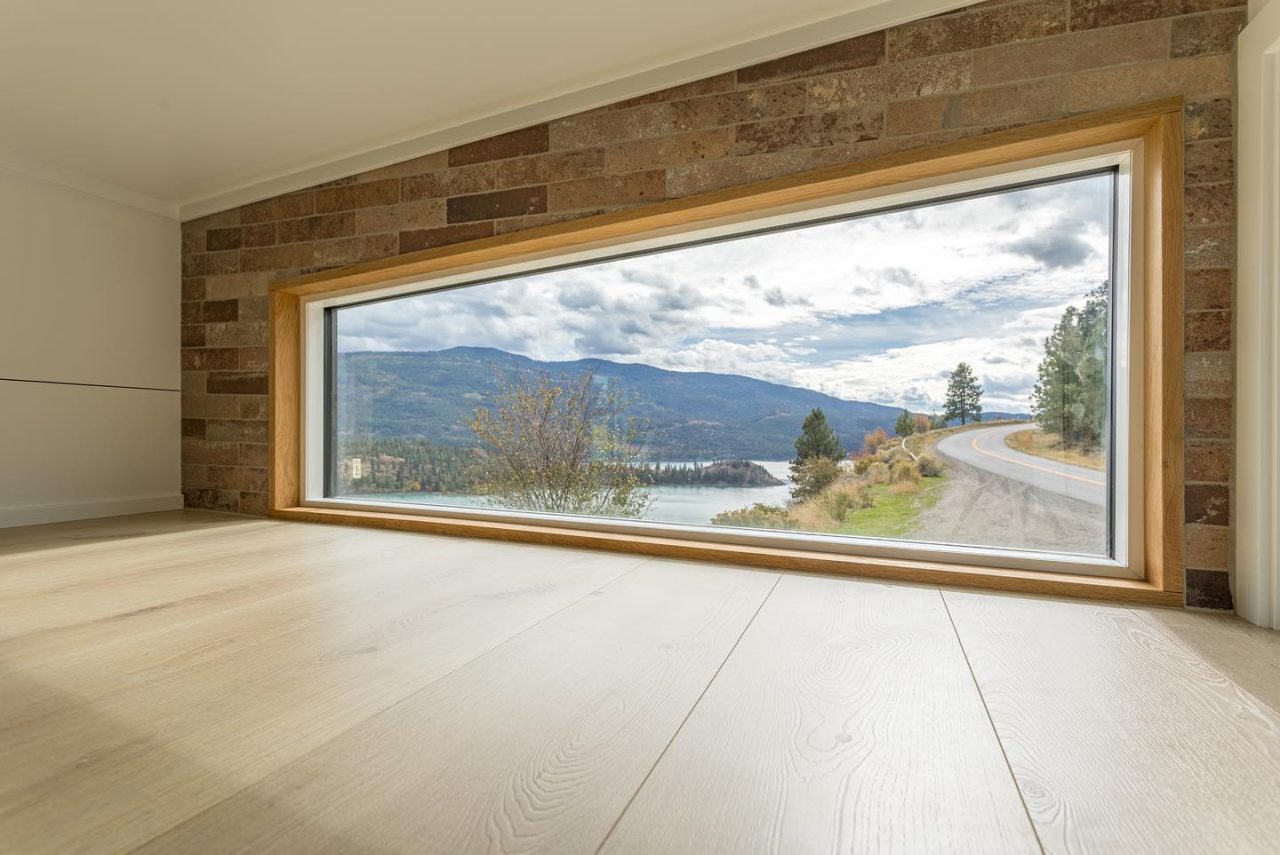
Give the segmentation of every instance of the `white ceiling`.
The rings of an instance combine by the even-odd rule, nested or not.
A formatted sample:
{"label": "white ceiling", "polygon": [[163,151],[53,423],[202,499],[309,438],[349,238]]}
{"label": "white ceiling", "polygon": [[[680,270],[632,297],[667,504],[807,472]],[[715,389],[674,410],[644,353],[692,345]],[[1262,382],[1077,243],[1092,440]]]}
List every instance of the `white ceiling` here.
{"label": "white ceiling", "polygon": [[944,0],[505,0],[446,2],[436,0],[3,0],[0,4],[0,125],[1,164],[101,193],[113,189],[123,200],[187,218],[626,97],[831,41],[964,3]]}

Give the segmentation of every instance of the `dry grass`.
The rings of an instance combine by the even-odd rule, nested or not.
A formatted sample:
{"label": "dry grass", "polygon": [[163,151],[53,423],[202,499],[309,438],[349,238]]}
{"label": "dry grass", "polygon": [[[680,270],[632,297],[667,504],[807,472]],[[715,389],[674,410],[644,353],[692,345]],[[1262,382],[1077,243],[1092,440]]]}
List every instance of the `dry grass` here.
{"label": "dry grass", "polygon": [[1005,441],[1008,447],[1027,454],[1083,467],[1102,472],[1105,466],[1105,458],[1100,450],[1085,450],[1062,445],[1059,435],[1043,432],[1039,427],[1009,434]]}

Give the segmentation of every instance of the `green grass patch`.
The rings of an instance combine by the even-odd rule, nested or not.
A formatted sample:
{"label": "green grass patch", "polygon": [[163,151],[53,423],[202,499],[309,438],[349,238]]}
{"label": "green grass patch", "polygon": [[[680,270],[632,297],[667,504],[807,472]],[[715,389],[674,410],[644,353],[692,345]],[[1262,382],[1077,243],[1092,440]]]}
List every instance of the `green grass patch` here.
{"label": "green grass patch", "polygon": [[875,485],[869,489],[874,502],[872,507],[856,510],[850,513],[835,532],[842,534],[871,537],[902,538],[912,531],[920,514],[935,505],[940,498],[944,488],[945,477],[923,478],[917,484],[919,489],[914,493],[904,494],[894,493],[888,484]]}

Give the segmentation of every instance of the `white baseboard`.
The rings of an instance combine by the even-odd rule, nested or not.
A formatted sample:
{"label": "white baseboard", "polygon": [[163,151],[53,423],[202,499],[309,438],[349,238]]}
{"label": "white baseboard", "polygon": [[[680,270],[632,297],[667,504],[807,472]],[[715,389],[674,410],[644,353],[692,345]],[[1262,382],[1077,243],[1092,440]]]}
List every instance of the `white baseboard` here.
{"label": "white baseboard", "polygon": [[21,507],[0,507],[0,528],[51,523],[179,509],[183,508],[183,498],[181,494],[166,495],[134,498],[106,499],[84,502],[66,503]]}

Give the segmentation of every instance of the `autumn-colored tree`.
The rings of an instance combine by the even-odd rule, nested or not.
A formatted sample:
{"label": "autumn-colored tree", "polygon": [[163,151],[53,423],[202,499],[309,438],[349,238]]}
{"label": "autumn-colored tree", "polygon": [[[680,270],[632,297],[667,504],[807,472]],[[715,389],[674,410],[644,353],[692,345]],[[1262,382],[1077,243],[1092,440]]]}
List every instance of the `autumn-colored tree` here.
{"label": "autumn-colored tree", "polygon": [[598,383],[592,371],[556,378],[528,371],[502,383],[492,407],[476,409],[470,425],[484,452],[477,473],[478,489],[499,507],[546,512],[639,518],[652,504],[652,495],[643,486],[637,474],[642,437],[639,423],[626,415],[631,401],[618,389]]}
{"label": "autumn-colored tree", "polygon": [[890,438],[886,431],[882,428],[878,428],[864,435],[862,454],[869,455],[873,454],[888,442]]}
{"label": "autumn-colored tree", "polygon": [[918,434],[925,433],[932,429],[932,421],[929,416],[922,414],[916,414],[914,417],[914,432]]}

